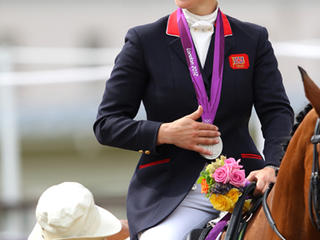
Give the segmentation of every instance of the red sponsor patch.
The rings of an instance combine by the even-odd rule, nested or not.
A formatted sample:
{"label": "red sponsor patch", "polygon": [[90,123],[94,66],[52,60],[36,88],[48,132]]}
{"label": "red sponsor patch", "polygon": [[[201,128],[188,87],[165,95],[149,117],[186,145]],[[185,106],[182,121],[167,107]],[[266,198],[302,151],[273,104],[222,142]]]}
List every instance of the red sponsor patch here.
{"label": "red sponsor patch", "polygon": [[229,56],[229,60],[230,66],[232,69],[248,69],[250,66],[249,62],[249,58],[247,54],[233,54]]}

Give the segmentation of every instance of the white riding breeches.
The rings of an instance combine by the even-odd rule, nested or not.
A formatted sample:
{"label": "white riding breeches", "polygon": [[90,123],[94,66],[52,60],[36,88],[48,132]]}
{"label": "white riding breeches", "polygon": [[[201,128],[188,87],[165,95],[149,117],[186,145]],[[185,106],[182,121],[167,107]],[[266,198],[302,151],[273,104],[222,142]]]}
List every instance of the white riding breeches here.
{"label": "white riding breeches", "polygon": [[218,217],[220,212],[214,209],[213,209],[212,205],[209,200],[205,196],[205,194],[201,194],[201,185],[196,183],[196,187],[192,189],[178,207],[163,221],[157,225],[139,234],[139,240],[185,240],[188,234],[192,229],[199,228],[203,227],[207,222]]}

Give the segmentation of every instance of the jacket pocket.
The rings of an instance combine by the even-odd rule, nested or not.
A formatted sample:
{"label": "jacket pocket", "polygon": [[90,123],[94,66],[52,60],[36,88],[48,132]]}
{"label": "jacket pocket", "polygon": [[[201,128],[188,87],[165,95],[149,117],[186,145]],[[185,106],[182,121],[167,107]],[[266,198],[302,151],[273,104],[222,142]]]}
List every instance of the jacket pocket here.
{"label": "jacket pocket", "polygon": [[153,189],[161,188],[167,184],[169,178],[170,170],[170,164],[171,158],[165,157],[160,157],[162,158],[145,159],[143,159],[148,161],[146,161],[141,162],[138,166],[136,176],[142,184],[149,187]]}

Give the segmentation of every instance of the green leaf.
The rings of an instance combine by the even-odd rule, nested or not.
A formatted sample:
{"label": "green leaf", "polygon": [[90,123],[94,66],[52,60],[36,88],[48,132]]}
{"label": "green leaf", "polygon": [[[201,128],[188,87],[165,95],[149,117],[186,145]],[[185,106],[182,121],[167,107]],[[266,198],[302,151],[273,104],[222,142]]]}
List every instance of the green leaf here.
{"label": "green leaf", "polygon": [[205,179],[203,176],[200,176],[197,181],[197,184],[201,184],[202,180]]}

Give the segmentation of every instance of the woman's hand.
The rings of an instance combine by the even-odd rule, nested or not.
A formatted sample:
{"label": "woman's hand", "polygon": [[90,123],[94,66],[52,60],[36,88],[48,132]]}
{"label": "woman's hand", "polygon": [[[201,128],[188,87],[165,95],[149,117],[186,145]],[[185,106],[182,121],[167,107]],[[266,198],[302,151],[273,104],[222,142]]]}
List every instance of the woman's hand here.
{"label": "woman's hand", "polygon": [[254,192],[254,195],[257,196],[262,194],[266,191],[269,186],[270,183],[275,183],[276,180],[275,169],[267,166],[262,169],[254,171],[251,172],[247,178],[250,182],[256,181],[256,188]]}
{"label": "woman's hand", "polygon": [[217,137],[221,135],[219,131],[217,126],[210,124],[195,121],[200,118],[203,112],[203,109],[200,105],[197,110],[189,115],[188,115],[169,123],[165,123],[161,125],[158,134],[158,144],[173,144],[177,146],[185,149],[194,151],[198,152],[202,154],[213,154],[208,150],[203,148],[198,144],[208,145],[217,144],[219,141]]}

